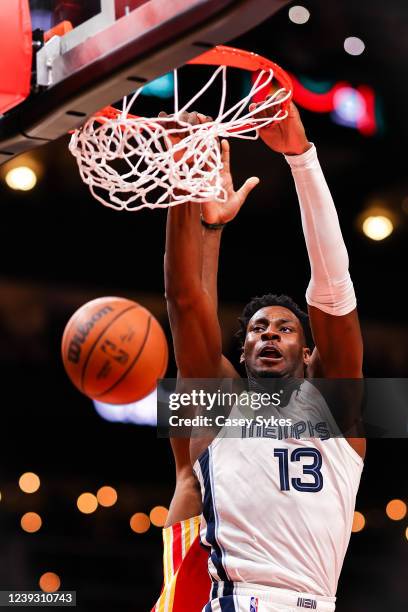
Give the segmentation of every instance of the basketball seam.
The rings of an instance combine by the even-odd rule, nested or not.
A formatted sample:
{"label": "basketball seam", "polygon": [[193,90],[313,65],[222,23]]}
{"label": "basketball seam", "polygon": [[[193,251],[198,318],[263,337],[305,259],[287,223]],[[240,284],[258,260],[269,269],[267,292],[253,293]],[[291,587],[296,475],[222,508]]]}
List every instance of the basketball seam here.
{"label": "basketball seam", "polygon": [[91,356],[97,344],[105,332],[110,328],[112,324],[116,321],[125,313],[131,310],[140,307],[136,305],[132,305],[127,307],[116,315],[104,328],[99,334],[93,344],[87,355],[82,369],[80,383],[80,387],[82,391],[86,394],[84,381],[87,367]]}
{"label": "basketball seam", "polygon": [[150,331],[152,316],[150,315],[148,319],[146,329],[145,336],[141,345],[138,352],[134,358],[132,362],[127,369],[112,386],[98,394],[94,395],[95,398],[99,397],[99,398],[106,394],[110,392],[124,379],[134,366],[137,362],[142,353],[148,338]]}

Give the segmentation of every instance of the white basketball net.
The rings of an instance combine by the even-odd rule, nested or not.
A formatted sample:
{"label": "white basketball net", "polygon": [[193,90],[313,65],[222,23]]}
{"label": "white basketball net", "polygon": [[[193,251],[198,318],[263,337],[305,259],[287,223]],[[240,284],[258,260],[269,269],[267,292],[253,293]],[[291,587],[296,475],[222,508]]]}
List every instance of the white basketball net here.
{"label": "white basketball net", "polygon": [[[257,139],[259,129],[286,118],[288,112],[282,110],[281,105],[290,98],[291,92],[281,87],[254,110],[249,113],[248,104],[257,93],[270,84],[274,76],[272,70],[260,72],[249,93],[231,108],[225,110],[227,86],[226,66],[219,66],[205,85],[183,107],[179,108],[177,80],[177,70],[174,71],[174,115],[152,118],[128,116],[134,102],[143,89],[138,89],[129,100],[124,97],[122,110],[115,119],[96,115],[91,118],[79,129],[73,133],[69,146],[71,152],[76,158],[83,181],[88,185],[93,196],[103,204],[117,210],[135,211],[145,207],[151,208],[166,207],[186,202],[226,201],[226,192],[223,187],[221,173],[223,168],[219,143],[220,138],[231,137],[245,139]],[[179,119],[212,84],[221,72],[222,78],[222,91],[219,112],[214,121],[196,125],[191,125]],[[276,106],[276,112],[268,118],[255,118],[254,114]],[[178,121],[179,127],[170,129],[165,126]]]}

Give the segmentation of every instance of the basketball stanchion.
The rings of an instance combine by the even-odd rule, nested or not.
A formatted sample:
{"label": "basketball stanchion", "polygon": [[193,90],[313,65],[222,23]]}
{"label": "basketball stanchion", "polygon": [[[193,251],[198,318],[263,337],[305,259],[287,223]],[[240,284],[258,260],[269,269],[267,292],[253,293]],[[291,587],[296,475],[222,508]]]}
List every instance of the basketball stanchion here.
{"label": "basketball stanchion", "polygon": [[[117,210],[135,211],[145,207],[161,208],[186,202],[225,201],[226,195],[221,178],[222,162],[219,144],[220,138],[256,139],[260,129],[285,119],[292,94],[291,80],[285,71],[272,61],[253,53],[224,46],[217,46],[192,60],[187,64],[216,66],[214,73],[205,85],[183,106],[179,105],[178,74],[175,69],[174,113],[169,116],[145,117],[131,115],[130,111],[143,88],[139,88],[130,99],[124,97],[122,110],[107,107],[92,117],[79,129],[72,134],[69,149],[76,158],[82,180],[88,185],[93,196],[104,205]],[[222,80],[222,91],[218,114],[213,121],[191,126],[182,117],[212,85],[219,75]],[[241,99],[226,110],[227,82],[227,68],[237,68],[251,72],[253,76],[252,89]],[[259,106],[250,112],[247,105],[255,99]],[[275,110],[267,117],[259,117],[259,113],[268,109]]]}
{"label": "basketball stanchion", "polygon": [[166,371],[168,359],[168,347],[164,333],[159,323],[149,311],[137,303],[127,299],[118,297],[103,297],[88,302],[77,310],[68,322],[64,331],[62,342],[62,357],[65,369],[73,384],[83,393],[92,399],[113,404],[127,404],[144,398],[156,388],[157,380],[163,377]]}

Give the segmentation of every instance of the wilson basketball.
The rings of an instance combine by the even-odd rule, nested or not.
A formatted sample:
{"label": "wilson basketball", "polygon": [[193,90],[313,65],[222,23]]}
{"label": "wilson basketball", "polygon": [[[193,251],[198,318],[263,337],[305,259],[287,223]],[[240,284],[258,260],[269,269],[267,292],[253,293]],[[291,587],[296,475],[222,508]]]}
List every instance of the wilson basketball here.
{"label": "wilson basketball", "polygon": [[151,313],[139,304],[128,299],[116,297],[104,297],[90,301],[77,310],[66,325],[62,340],[62,357],[65,369],[72,382],[83,393],[93,399],[114,404],[124,404],[139,400],[155,389],[158,379],[164,376],[168,360],[168,350],[166,338],[160,325]]}

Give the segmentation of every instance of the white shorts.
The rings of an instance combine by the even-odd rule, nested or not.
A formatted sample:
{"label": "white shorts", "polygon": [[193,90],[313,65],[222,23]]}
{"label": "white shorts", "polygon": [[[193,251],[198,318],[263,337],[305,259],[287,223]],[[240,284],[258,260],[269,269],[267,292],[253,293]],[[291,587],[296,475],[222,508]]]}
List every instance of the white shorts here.
{"label": "white shorts", "polygon": [[218,582],[213,584],[211,591],[211,599],[201,612],[305,612],[310,609],[319,612],[334,612],[336,597],[325,597],[291,591],[284,589],[246,583],[228,583]]}

